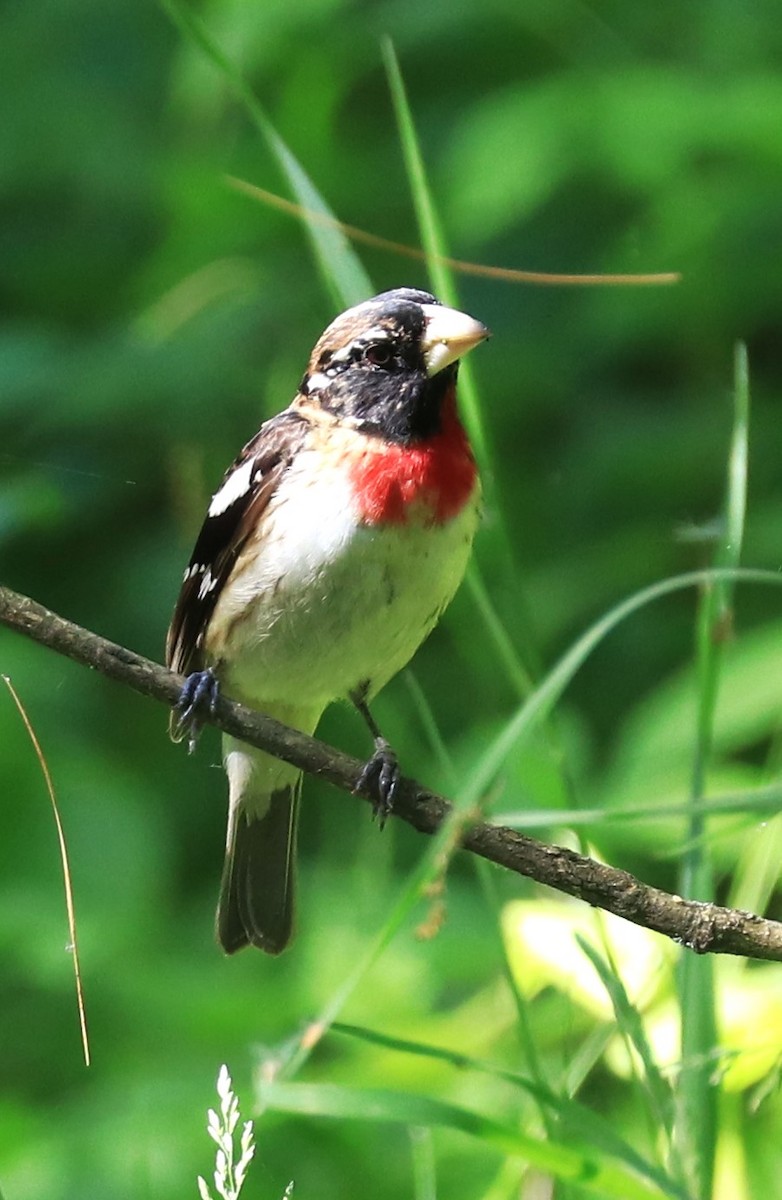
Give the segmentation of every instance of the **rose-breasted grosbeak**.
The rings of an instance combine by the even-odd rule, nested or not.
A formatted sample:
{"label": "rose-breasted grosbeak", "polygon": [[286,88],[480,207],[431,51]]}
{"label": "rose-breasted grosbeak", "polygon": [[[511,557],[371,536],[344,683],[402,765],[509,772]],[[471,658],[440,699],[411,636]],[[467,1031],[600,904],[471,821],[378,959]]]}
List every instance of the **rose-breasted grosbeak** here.
{"label": "rose-breasted grosbeak", "polygon": [[[338,316],[316,343],[298,393],[288,409],[266,422],[229,469],[212,500],[187,570],[168,635],[167,663],[188,677],[179,711],[172,717],[172,736],[181,738],[216,685],[227,695],[311,735],[329,702],[348,697],[361,711],[375,739],[375,753],[361,777],[376,790],[381,816],[389,810],[399,769],[369,712],[367,702],[406,664],[450,602],[464,574],[478,519],[479,487],[473,456],[456,411],[457,360],[489,335],[484,325],[419,290],[401,288],[378,295]],[[218,940],[228,954],[250,943],[274,954],[284,949],[292,933],[295,840],[301,775],[296,769],[226,735],[223,756],[230,786],[226,853],[216,925]]]}

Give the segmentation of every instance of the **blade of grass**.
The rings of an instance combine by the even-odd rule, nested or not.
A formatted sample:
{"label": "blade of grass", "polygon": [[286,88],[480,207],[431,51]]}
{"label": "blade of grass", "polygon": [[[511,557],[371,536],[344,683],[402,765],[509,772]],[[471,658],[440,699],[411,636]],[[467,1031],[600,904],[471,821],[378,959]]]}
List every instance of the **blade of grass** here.
{"label": "blade of grass", "polygon": [[[430,277],[434,291],[442,301],[452,307],[459,308],[459,301],[453,273],[445,264],[447,248],[440,223],[435,210],[423,162],[420,146],[399,65],[391,39],[385,36],[380,45],[386,71],[407,173]],[[486,470],[491,466],[487,438],[470,363],[466,361],[460,366],[460,405],[471,442],[479,462]]]}
{"label": "blade of grass", "polygon": [[305,226],[324,282],[337,308],[346,308],[372,295],[373,290],[370,280],[353,248],[330,209],[301,165],[277,132],[248,83],[212,37],[203,21],[182,0],[159,0],[164,11],[188,40],[199,47],[222,75],[233,93],[242,105],[279,165],[305,216]]}
{"label": "blade of grass", "polygon": [[[400,68],[391,38],[382,39],[381,46],[412,198],[432,289],[444,303],[456,308],[460,306],[454,271],[449,264],[446,244],[429,185],[419,141]],[[494,488],[491,454],[471,362],[467,360],[460,365],[459,402],[470,439],[480,465],[486,506],[500,517],[496,527],[501,540],[498,549],[507,563],[512,564],[509,542]],[[508,678],[520,698],[527,696],[533,685],[533,674],[515,648],[495,608],[476,561],[472,559],[465,582]],[[516,582],[517,605],[524,607],[523,595]],[[524,654],[529,661],[534,658],[531,645],[526,645]],[[532,621],[528,619],[520,622],[521,628],[532,629]]]}
{"label": "blade of grass", "polygon": [[670,1088],[656,1064],[645,1031],[640,1013],[629,997],[620,976],[614,967],[582,935],[576,934],[576,941],[582,951],[592,964],[608,995],[612,1005],[618,1029],[628,1044],[634,1048],[643,1067],[644,1076],[641,1082],[648,1102],[652,1130],[662,1130],[669,1140],[672,1132],[673,1116],[673,1099]]}
{"label": "blade of grass", "polygon": [[72,955],[81,1040],[85,1065],[89,1068],[91,1060],[77,938],[75,911],[67,845],[50,772],[40,744],[24,707],[8,675],[1,676],[14,702],[32,744],[41,769],[53,812],[61,860],[69,937],[69,943]]}
{"label": "blade of grass", "polygon": [[480,1200],[506,1200],[510,1197],[523,1197],[528,1172],[523,1163],[515,1159],[505,1159],[500,1162],[494,1176],[488,1184],[483,1187]]}
{"label": "blade of grass", "polygon": [[[747,833],[735,871],[727,902],[730,906],[764,914],[777,887],[782,869],[782,815],[778,812],[782,804],[782,790],[779,783],[773,782],[751,791],[743,797],[744,803],[736,808],[736,812],[767,812],[771,817]],[[778,780],[782,771],[782,729],[777,729],[764,766],[764,773],[767,779]],[[740,967],[745,968],[747,963],[743,962]]]}
{"label": "blade of grass", "polygon": [[[493,927],[496,931],[502,957],[502,971],[514,1001],[518,1022],[518,1035],[524,1058],[534,1082],[541,1087],[546,1087],[546,1080],[541,1064],[533,1031],[529,1001],[519,988],[508,958],[506,942],[502,934],[501,907],[494,876],[488,863],[476,856],[473,866],[486,901],[493,918]],[[544,1106],[540,1106],[540,1114],[543,1126],[550,1138],[554,1130],[549,1110]]]}
{"label": "blade of grass", "polygon": [[434,836],[430,838],[423,853],[409,874],[385,920],[364,953],[323,1007],[318,1017],[307,1026],[300,1036],[290,1042],[278,1067],[279,1077],[290,1078],[299,1070],[315,1047],[332,1025],[363,979],[367,975],[433,881],[441,876],[443,858],[451,856],[456,840],[455,833],[464,823],[467,808],[457,803]]}
{"label": "blade of grass", "polygon": [[271,1082],[261,1086],[264,1105],[277,1111],[341,1119],[379,1121],[447,1128],[465,1133],[506,1155],[517,1156],[555,1177],[578,1185],[588,1195],[619,1200],[660,1200],[662,1196],[680,1197],[681,1193],[673,1187],[662,1188],[638,1177],[606,1155],[591,1149],[576,1149],[571,1145],[537,1140],[482,1114],[425,1096],[380,1089],[357,1089],[338,1085]]}
{"label": "blade of grass", "polygon": [[528,696],[534,688],[533,674],[525,665],[503,623],[489,594],[481,571],[473,557],[468,567],[465,579],[465,584],[506,675],[517,696],[522,699]]}
{"label": "blade of grass", "polygon": [[614,1034],[613,1023],[599,1023],[593,1025],[576,1051],[571,1053],[566,1065],[565,1082],[567,1094],[572,1097],[577,1094],[594,1067],[605,1052]]}
{"label": "blade of grass", "polygon": [[[678,988],[681,1013],[681,1069],[677,1094],[677,1138],[690,1179],[691,1188],[698,1200],[708,1200],[712,1193],[717,1139],[717,1086],[708,1060],[717,1044],[716,1003],[713,959],[684,953],[679,963]],[[711,751],[723,646],[732,624],[733,579],[727,575],[706,586],[699,602],[696,629],[696,653],[698,680],[698,703],[696,737],[691,787],[693,805],[703,799]],[[746,505],[749,409],[749,378],[745,346],[738,344],[734,360],[734,414],[728,465],[723,530],[714,559],[719,568],[736,569],[740,560]],[[689,841],[681,865],[679,890],[684,897],[706,901],[714,900],[715,888],[704,813],[693,807],[689,822]]]}
{"label": "blade of grass", "polygon": [[[532,1076],[542,1086],[546,1086],[532,1030],[528,1001],[519,988],[508,960],[506,943],[502,935],[501,906],[495,881],[489,863],[475,855],[472,863],[492,918],[492,930],[495,935],[502,964],[502,971],[514,1002],[518,1019],[519,1038],[526,1063]],[[456,773],[452,759],[437,727],[436,720],[423,690],[408,670],[405,675],[422,724],[429,737],[433,752],[440,761],[449,780],[449,790],[453,789]],[[548,1136],[553,1135],[553,1126],[547,1108],[539,1105],[539,1116]]]}
{"label": "blade of grass", "polygon": [[518,749],[527,735],[546,717],[587,658],[613,629],[634,613],[658,599],[693,586],[701,586],[727,578],[742,582],[782,586],[782,577],[775,572],[757,569],[713,569],[685,573],[665,579],[640,590],[615,606],[590,626],[564,654],[490,744],[459,794],[460,801],[474,804],[488,789],[510,753]]}
{"label": "blade of grass", "polygon": [[[636,821],[657,820],[661,817],[685,817],[696,811],[705,814],[732,815],[777,813],[782,803],[782,784],[771,784],[751,791],[733,793],[692,802],[653,804],[641,803],[623,806],[586,809],[525,809],[515,812],[499,812],[492,814],[495,823],[518,829],[536,829],[562,825],[596,827],[621,821]],[[737,902],[731,907],[756,908],[751,904],[741,904]]]}
{"label": "blade of grass", "polygon": [[416,1125],[409,1128],[408,1133],[410,1142],[413,1171],[413,1200],[437,1200],[436,1167],[432,1133],[429,1127]]}
{"label": "blade of grass", "polygon": [[[667,1174],[657,1166],[648,1162],[616,1132],[614,1122],[566,1095],[558,1095],[543,1083],[496,1064],[476,1059],[460,1052],[387,1035],[366,1028],[338,1023],[333,1026],[333,1031],[383,1048],[447,1063],[459,1070],[473,1070],[494,1077],[521,1089],[535,1099],[560,1121],[566,1131],[575,1133],[583,1141],[624,1162],[628,1166],[664,1190],[674,1186]],[[602,1050],[614,1030],[607,1030],[601,1043]]]}
{"label": "blade of grass", "polygon": [[[760,913],[765,911],[778,884],[782,870],[782,814],[776,813],[769,822],[764,822],[747,838],[735,871],[728,902],[732,906]],[[778,730],[772,743],[765,766],[766,778],[774,780],[779,778],[782,767],[782,730]],[[740,344],[736,352],[736,375],[742,389],[748,393],[749,387],[746,348]],[[780,787],[773,783],[758,791],[771,797]]]}
{"label": "blade of grass", "polygon": [[601,911],[592,913],[594,933],[599,945],[594,945],[579,934],[575,935],[576,943],[591,963],[607,993],[613,1009],[617,1032],[625,1047],[634,1088],[639,1098],[650,1146],[659,1146],[678,1181],[683,1185],[684,1177],[676,1146],[673,1142],[673,1109],[672,1094],[654,1060],[639,1011],[629,998],[619,970],[615,951]]}
{"label": "blade of grass", "polygon": [[[782,867],[782,815],[779,811],[781,797],[779,787],[769,787],[769,793],[776,792],[776,802],[764,806],[759,803],[753,808],[762,812],[765,806],[772,818],[752,830],[750,838],[743,849],[727,901],[730,906],[762,914],[765,912],[778,884]],[[745,806],[734,811],[745,812],[749,809]]]}
{"label": "blade of grass", "polygon": [[422,728],[428,740],[432,751],[447,782],[448,790],[452,790],[455,782],[455,772],[453,762],[440,732],[432,709],[424,692],[413,671],[409,667],[401,674]]}

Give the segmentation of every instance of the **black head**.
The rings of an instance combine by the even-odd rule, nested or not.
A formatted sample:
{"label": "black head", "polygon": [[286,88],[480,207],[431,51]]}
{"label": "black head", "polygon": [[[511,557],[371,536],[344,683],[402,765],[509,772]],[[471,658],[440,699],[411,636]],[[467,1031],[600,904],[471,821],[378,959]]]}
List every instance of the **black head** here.
{"label": "black head", "polygon": [[341,314],[326,330],[316,344],[300,390],[303,396],[364,432],[376,434],[402,444],[423,440],[438,432],[445,397],[453,387],[459,358],[490,335],[484,326],[467,315],[441,305],[432,295],[416,289],[401,288],[383,293]]}

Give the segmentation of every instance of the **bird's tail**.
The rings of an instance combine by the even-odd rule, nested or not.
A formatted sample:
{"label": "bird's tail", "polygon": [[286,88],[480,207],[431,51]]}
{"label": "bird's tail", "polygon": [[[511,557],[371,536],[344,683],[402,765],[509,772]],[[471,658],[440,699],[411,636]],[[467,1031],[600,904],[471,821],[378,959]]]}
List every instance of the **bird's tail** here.
{"label": "bird's tail", "polygon": [[224,951],[230,955],[249,943],[271,954],[278,954],[286,947],[293,933],[296,840],[301,778],[299,771],[227,736],[224,748],[229,785],[229,812],[225,859],[216,922],[217,938]]}

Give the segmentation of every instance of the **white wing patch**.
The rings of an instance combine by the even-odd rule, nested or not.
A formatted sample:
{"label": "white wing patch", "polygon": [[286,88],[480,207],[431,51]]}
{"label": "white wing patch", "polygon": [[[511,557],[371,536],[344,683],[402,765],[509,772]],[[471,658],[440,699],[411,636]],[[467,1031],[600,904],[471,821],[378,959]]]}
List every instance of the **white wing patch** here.
{"label": "white wing patch", "polygon": [[206,568],[199,587],[198,596],[198,600],[203,600],[217,585],[218,580],[212,576],[210,568]]}
{"label": "white wing patch", "polygon": [[218,491],[213,497],[208,510],[208,517],[214,517],[219,516],[249,491],[252,484],[252,475],[255,464],[255,457],[249,459],[237,469],[230,474]]}
{"label": "white wing patch", "polygon": [[212,574],[211,570],[207,565],[203,564],[194,563],[186,569],[182,583],[186,583],[199,574],[203,576],[200,583],[198,593],[198,599],[203,600],[207,594],[214,590],[217,585],[218,580]]}

